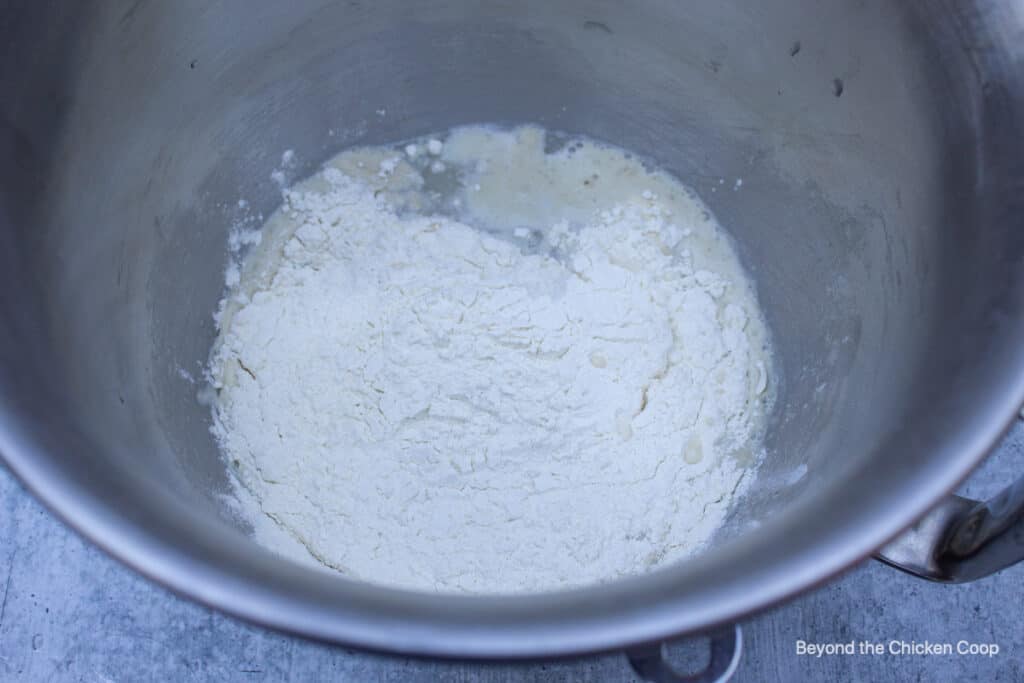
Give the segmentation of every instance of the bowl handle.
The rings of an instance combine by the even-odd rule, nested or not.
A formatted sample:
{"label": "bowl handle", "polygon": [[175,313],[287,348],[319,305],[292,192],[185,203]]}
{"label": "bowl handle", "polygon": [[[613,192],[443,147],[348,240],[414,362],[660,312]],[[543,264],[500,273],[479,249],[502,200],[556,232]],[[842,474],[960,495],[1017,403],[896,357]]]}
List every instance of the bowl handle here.
{"label": "bowl handle", "polygon": [[642,680],[652,683],[724,683],[730,680],[737,669],[742,651],[742,632],[739,624],[732,624],[710,635],[710,661],[703,671],[692,674],[684,674],[677,672],[667,660],[665,653],[665,643],[659,643],[627,650],[626,654],[634,671]]}
{"label": "bowl handle", "polygon": [[976,580],[1024,560],[1024,478],[1021,478],[988,501],[981,502],[955,495],[948,497],[910,529],[884,547],[876,554],[876,558],[892,566],[928,580],[947,583],[962,583]]}

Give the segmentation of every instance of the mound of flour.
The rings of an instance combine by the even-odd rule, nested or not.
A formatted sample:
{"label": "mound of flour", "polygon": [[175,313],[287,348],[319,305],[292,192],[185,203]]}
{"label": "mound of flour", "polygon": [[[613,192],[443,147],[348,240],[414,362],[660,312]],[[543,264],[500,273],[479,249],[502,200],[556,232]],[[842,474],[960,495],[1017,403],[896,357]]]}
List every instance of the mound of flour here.
{"label": "mound of flour", "polygon": [[764,327],[742,271],[715,272],[701,266],[717,237],[698,203],[682,217],[649,191],[629,195],[574,226],[562,220],[544,230],[544,249],[532,250],[444,215],[401,214],[370,177],[389,177],[398,164],[386,158],[380,174],[354,177],[331,165],[306,187],[286,192],[278,224],[279,251],[248,290],[241,286],[226,307],[209,371],[218,395],[214,409],[214,431],[242,486],[258,540],[289,556],[305,551],[318,562],[353,578],[400,587],[445,592],[518,592],[563,588],[641,573],[702,549],[746,484],[763,426],[765,375]]}

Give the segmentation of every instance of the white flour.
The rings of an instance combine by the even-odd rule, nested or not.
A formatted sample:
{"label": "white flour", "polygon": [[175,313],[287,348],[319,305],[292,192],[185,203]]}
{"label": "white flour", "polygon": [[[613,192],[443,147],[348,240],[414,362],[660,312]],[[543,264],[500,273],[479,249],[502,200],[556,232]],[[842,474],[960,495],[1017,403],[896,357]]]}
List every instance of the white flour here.
{"label": "white flour", "polygon": [[[244,488],[239,491],[261,542],[297,560],[303,553],[348,576],[376,583],[443,592],[513,592],[558,589],[644,572],[702,549],[746,484],[760,448],[766,397],[766,333],[753,294],[719,229],[699,202],[667,175],[652,173],[617,149],[581,141],[545,155],[541,130],[469,128],[416,145],[346,153],[301,187],[285,193],[285,205],[263,230],[263,241],[231,277],[232,297],[222,304],[220,338],[211,359],[210,376],[218,391],[213,429]],[[438,176],[436,194],[425,178]]]}

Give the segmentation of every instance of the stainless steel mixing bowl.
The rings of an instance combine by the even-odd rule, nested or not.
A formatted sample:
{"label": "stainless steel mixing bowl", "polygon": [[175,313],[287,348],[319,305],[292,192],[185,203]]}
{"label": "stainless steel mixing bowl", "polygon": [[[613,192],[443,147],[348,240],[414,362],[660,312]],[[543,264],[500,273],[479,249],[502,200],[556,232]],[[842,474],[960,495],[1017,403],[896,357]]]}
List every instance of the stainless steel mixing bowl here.
{"label": "stainless steel mixing bowl", "polygon": [[[473,657],[531,657],[628,647],[725,623],[816,585],[867,556],[936,505],[995,443],[1024,396],[1024,4],[1012,1],[616,0],[291,0],[7,0],[0,13],[0,449],[9,467],[64,520],[126,563],[182,594],[259,623],[332,641],[396,652]],[[238,217],[238,198],[267,215],[280,199],[270,175],[287,147],[296,150],[299,177],[343,147],[397,140],[470,122],[530,122],[606,140],[652,158],[698,190],[734,236],[774,331],[781,380],[766,462],[753,493],[710,552],[676,567],[598,588],[527,597],[439,597],[368,586],[290,564],[257,547],[219,501],[228,483],[193,383],[216,333],[211,315],[222,292],[227,230]],[[890,554],[941,580],[973,578],[1021,556],[1020,496],[1012,491],[996,506],[944,505]]]}

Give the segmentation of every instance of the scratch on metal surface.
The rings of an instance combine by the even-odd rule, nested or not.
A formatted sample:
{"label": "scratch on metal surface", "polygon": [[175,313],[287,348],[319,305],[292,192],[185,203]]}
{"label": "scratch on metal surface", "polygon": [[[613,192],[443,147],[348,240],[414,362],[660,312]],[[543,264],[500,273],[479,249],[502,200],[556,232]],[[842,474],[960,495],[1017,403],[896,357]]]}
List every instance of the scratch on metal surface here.
{"label": "scratch on metal surface", "polygon": [[14,563],[18,550],[16,547],[11,556],[8,565],[8,575],[5,584],[2,602],[0,605],[0,628],[2,628],[8,597],[13,571]]}

